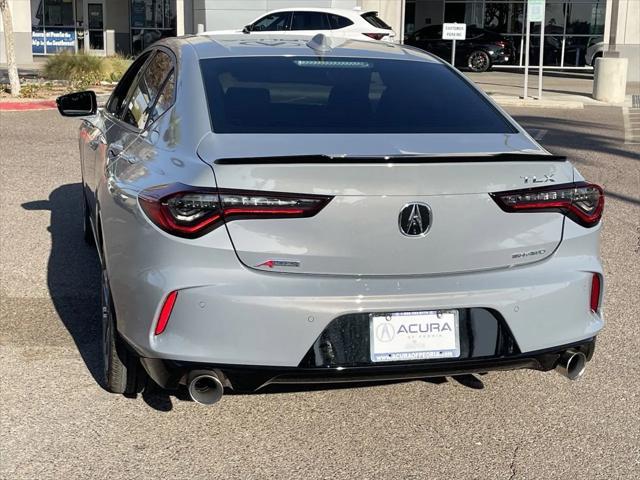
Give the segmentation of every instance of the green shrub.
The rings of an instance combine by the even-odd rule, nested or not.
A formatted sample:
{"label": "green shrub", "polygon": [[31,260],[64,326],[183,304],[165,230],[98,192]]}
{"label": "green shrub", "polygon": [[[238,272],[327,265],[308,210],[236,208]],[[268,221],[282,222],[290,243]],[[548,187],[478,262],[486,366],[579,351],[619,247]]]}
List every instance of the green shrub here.
{"label": "green shrub", "polygon": [[22,83],[20,91],[20,97],[25,98],[37,98],[41,89],[40,85],[32,83]]}
{"label": "green shrub", "polygon": [[115,56],[104,57],[102,70],[103,76],[103,80],[107,81],[116,82],[120,80],[131,63],[131,60],[120,55],[113,55]]}
{"label": "green shrub", "polygon": [[43,72],[44,77],[50,79],[66,80],[72,83],[75,88],[86,88],[89,86],[98,84],[102,81],[118,81],[122,76],[129,65],[130,61],[122,56],[102,57],[78,53],[63,52],[48,58],[45,64]]}
{"label": "green shrub", "polygon": [[44,67],[43,74],[46,78],[51,79],[68,80],[77,88],[84,88],[90,85],[99,83],[102,75],[101,70],[101,65],[102,61],[100,57],[82,54],[75,54],[64,52],[48,58]]}

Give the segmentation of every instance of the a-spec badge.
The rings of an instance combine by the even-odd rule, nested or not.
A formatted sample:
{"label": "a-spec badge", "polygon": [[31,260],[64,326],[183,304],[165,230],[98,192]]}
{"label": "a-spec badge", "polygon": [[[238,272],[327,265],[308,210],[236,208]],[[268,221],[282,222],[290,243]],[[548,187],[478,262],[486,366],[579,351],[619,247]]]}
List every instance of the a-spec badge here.
{"label": "a-spec badge", "polygon": [[301,262],[297,261],[273,260],[271,259],[255,266],[255,268],[264,267],[272,268],[277,267],[300,267],[300,263]]}

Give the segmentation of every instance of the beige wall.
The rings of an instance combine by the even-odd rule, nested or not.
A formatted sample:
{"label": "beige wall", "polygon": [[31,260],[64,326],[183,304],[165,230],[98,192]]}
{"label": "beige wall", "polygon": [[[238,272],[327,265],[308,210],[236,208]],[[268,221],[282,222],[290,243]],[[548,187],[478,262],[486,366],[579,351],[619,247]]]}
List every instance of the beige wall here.
{"label": "beige wall", "polygon": [[615,39],[615,50],[623,57],[628,58],[629,63],[628,68],[628,82],[640,82],[640,0],[619,0],[618,9],[618,17],[616,25],[611,26],[612,8],[613,5],[611,1],[607,1],[604,39],[607,44],[610,40],[611,27],[614,29]]}
{"label": "beige wall", "polygon": [[[17,60],[19,64],[27,64],[32,62],[31,45],[31,15],[30,0],[9,0],[8,2],[11,10],[13,22],[15,42],[16,54]],[[5,41],[1,13],[0,15],[0,63],[6,63],[6,58]]]}

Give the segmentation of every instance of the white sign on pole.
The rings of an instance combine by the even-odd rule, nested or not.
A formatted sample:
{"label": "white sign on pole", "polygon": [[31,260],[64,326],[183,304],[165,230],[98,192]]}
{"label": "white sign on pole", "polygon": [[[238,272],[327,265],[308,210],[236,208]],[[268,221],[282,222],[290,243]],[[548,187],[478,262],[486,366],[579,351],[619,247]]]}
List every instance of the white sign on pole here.
{"label": "white sign on pole", "polygon": [[442,39],[447,40],[466,40],[466,24],[462,23],[444,23],[442,33]]}
{"label": "white sign on pole", "polygon": [[539,69],[539,93],[538,98],[541,98],[542,94],[542,71],[543,59],[544,35],[545,0],[527,0],[526,30],[525,47],[525,61],[524,84],[524,91],[523,98],[528,99],[528,84],[529,62],[530,34],[530,22],[541,22],[540,50]]}
{"label": "white sign on pole", "polygon": [[442,38],[444,40],[452,40],[452,56],[451,65],[455,66],[456,40],[466,40],[466,24],[462,23],[443,23]]}
{"label": "white sign on pole", "polygon": [[543,82],[543,73],[544,55],[545,33],[545,0],[542,0],[542,16],[539,21],[541,25],[540,34],[539,64],[538,79],[538,100],[541,100],[542,96]]}
{"label": "white sign on pole", "polygon": [[528,0],[527,10],[528,12],[528,21],[533,22],[542,22],[544,18],[545,6],[545,0]]}

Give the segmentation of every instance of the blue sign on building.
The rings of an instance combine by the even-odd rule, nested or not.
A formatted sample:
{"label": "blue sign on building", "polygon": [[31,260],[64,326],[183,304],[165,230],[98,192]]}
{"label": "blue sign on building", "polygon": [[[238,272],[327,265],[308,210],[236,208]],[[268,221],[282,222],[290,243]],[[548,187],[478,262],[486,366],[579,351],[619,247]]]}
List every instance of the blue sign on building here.
{"label": "blue sign on building", "polygon": [[55,54],[67,50],[76,51],[76,31],[72,28],[67,29],[59,28],[55,30],[45,30],[41,28],[35,27],[32,30],[32,54]]}

